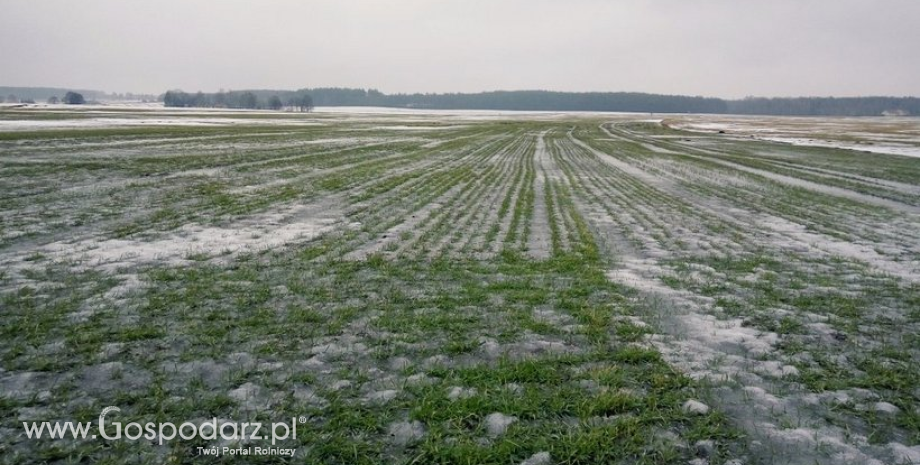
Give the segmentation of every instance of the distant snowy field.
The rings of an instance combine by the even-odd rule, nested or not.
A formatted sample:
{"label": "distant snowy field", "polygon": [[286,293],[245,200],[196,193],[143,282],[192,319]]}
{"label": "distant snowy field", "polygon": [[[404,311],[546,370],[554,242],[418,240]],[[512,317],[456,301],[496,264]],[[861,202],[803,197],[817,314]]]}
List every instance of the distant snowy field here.
{"label": "distant snowy field", "polygon": [[[878,153],[920,157],[920,119],[903,117],[796,117],[721,115],[680,115],[633,113],[472,110],[445,110],[369,107],[318,107],[311,113],[195,108],[165,108],[161,103],[139,102],[112,102],[102,104],[77,106],[58,104],[0,105],[6,114],[0,114],[0,131],[27,131],[53,129],[152,126],[194,126],[275,125],[308,126],[341,119],[414,123],[429,121],[431,116],[437,116],[442,122],[461,121],[484,121],[508,119],[529,119],[545,121],[573,118],[623,118],[658,123],[663,121],[672,128],[705,133],[717,133],[724,130],[725,135],[805,146],[840,148],[871,154]],[[32,112],[42,112],[46,117],[30,118]],[[394,130],[415,128],[390,126]]]}
{"label": "distant snowy field", "polygon": [[869,153],[879,153],[920,157],[920,118],[896,117],[784,117],[765,116],[692,115],[669,118],[668,123],[672,128],[711,133],[723,131],[728,135],[806,146],[841,148]]}

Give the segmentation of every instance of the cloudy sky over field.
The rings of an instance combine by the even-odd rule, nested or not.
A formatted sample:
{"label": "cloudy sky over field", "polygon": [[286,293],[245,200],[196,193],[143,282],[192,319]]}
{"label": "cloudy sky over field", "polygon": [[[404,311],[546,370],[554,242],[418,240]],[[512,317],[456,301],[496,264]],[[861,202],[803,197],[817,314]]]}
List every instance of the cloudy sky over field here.
{"label": "cloudy sky over field", "polygon": [[435,92],[525,89],[624,91],[689,94],[724,97],[822,95],[920,95],[920,63],[915,46],[920,43],[920,2],[913,0],[775,0],[769,1],[706,0],[691,2],[680,0],[352,0],[276,0],[264,3],[236,0],[159,0],[155,2],[126,2],[122,0],[4,0],[0,17],[0,85],[59,86],[158,93],[174,87],[189,91],[250,88],[373,87],[385,92]]}

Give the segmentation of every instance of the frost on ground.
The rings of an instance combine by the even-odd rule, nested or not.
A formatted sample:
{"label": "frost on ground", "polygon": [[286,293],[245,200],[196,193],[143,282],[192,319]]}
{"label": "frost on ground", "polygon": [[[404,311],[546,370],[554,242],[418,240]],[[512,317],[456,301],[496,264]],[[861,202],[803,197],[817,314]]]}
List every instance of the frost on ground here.
{"label": "frost on ground", "polygon": [[800,147],[760,140],[785,130],[807,139],[809,131],[868,141],[912,144],[917,124],[902,120],[834,121],[741,118],[726,122],[693,115],[679,117],[705,132],[674,130],[684,123],[630,115],[349,110],[300,114],[49,108],[3,110],[8,130],[0,128],[0,361],[0,450],[13,461],[63,463],[77,456],[93,461],[185,457],[184,441],[161,447],[146,443],[38,442],[23,437],[19,421],[84,418],[117,403],[123,419],[278,419],[303,416],[304,435],[291,442],[306,463],[554,463],[630,463],[649,457],[675,463],[909,463],[917,461],[920,312],[920,168],[916,159],[818,147]]}
{"label": "frost on ground", "polygon": [[796,145],[817,147],[842,148],[865,153],[869,156],[874,153],[920,157],[920,133],[913,118],[880,117],[876,118],[800,118],[691,116],[677,119],[669,118],[666,124],[674,128],[711,133],[723,133],[731,136],[781,142]]}
{"label": "frost on ground", "polygon": [[495,412],[488,415],[485,419],[486,430],[490,436],[499,436],[505,433],[509,426],[518,421],[517,417],[505,415],[499,412]]}
{"label": "frost on ground", "polygon": [[185,225],[165,237],[148,240],[113,239],[101,240],[87,239],[73,243],[55,242],[38,249],[40,253],[45,253],[57,260],[72,262],[83,267],[110,270],[155,262],[177,264],[182,263],[192,256],[201,254],[209,257],[267,250],[298,242],[307,242],[333,229],[341,220],[341,214],[332,203],[325,202],[321,204],[290,207],[278,212],[258,215],[234,223],[225,227],[212,227],[190,224]]}
{"label": "frost on ground", "polygon": [[[881,373],[865,373],[856,368],[878,370],[863,353],[866,347],[903,353],[907,359],[884,361],[910,371],[918,353],[906,345],[909,332],[917,330],[917,313],[910,308],[920,270],[917,260],[915,189],[845,173],[831,178],[794,179],[795,171],[768,172],[766,163],[734,156],[714,142],[666,137],[648,132],[648,127],[619,125],[607,129],[624,138],[628,136],[683,154],[683,165],[706,162],[761,177],[754,184],[712,184],[732,193],[727,195],[704,185],[712,173],[691,171],[673,162],[667,164],[625,156],[611,164],[609,155],[602,161],[656,189],[658,194],[691,201],[696,212],[712,212],[705,229],[716,227],[720,234],[689,231],[675,237],[672,226],[692,224],[696,215],[678,203],[635,204],[625,212],[611,208],[594,216],[600,235],[615,237],[611,246],[621,256],[607,274],[610,279],[639,290],[639,299],[653,310],[650,317],[664,333],[648,339],[670,361],[693,377],[713,384],[712,399],[757,438],[757,453],[783,463],[908,463],[901,449],[918,441],[909,431],[894,428],[880,435],[877,418],[895,410],[865,400],[846,404],[857,412],[852,416],[832,412],[840,407],[811,392],[826,374],[823,366],[852,371],[858,379],[840,379],[839,385],[873,386]],[[901,405],[917,405],[911,389],[893,390],[880,384],[869,391],[874,396],[901,398]],[[883,282],[892,287],[893,300],[875,301],[861,297]],[[868,195],[856,188],[862,185],[899,187],[898,196],[883,197],[883,190]],[[773,183],[802,188],[816,194],[780,193]],[[645,236],[629,241],[637,227],[629,218],[640,218]],[[818,179],[852,179],[851,184],[820,185]],[[840,220],[858,208],[874,216]],[[908,326],[890,335],[889,321],[898,321]],[[843,313],[841,306],[860,306],[862,314]],[[656,177],[681,181],[678,185],[652,181]],[[838,208],[835,216],[821,206],[825,202]],[[806,426],[790,431],[784,425],[790,422]],[[877,339],[880,333],[889,333],[885,341]],[[825,163],[821,174],[831,173]]]}

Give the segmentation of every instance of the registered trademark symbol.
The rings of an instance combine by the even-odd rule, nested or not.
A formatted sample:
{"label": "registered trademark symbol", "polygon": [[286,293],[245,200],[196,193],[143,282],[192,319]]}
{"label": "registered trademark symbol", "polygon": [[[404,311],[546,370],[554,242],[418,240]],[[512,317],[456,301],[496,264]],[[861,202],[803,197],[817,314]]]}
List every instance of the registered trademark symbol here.
{"label": "registered trademark symbol", "polygon": [[305,416],[301,416],[298,418],[298,422],[301,424],[303,424],[307,423],[307,417]]}

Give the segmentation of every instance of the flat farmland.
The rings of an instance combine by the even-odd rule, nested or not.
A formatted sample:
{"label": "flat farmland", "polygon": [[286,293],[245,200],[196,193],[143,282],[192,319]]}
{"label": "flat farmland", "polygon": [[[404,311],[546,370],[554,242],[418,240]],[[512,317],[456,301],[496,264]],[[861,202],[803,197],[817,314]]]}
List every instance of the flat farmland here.
{"label": "flat farmland", "polygon": [[[361,109],[304,114],[99,107],[0,110],[0,454],[11,463],[247,463],[756,464],[761,463],[920,464],[920,157],[920,122],[915,119],[744,118],[728,116],[465,112],[390,112]],[[199,448],[235,444],[224,440],[35,439],[26,437],[23,422],[95,421],[106,406],[118,406],[121,422],[298,421],[298,436],[275,445],[296,449],[295,456],[201,457]]]}

